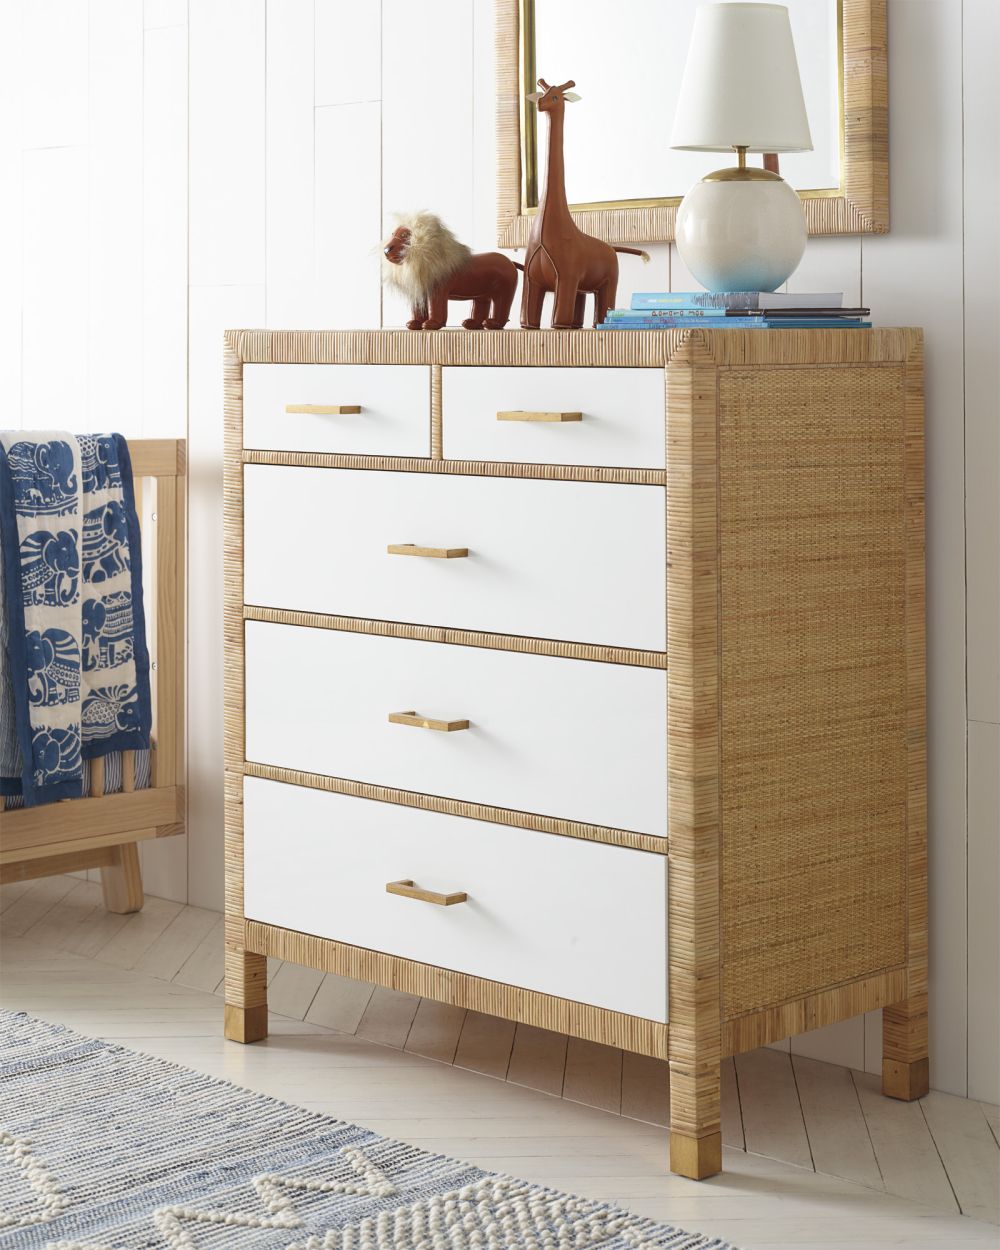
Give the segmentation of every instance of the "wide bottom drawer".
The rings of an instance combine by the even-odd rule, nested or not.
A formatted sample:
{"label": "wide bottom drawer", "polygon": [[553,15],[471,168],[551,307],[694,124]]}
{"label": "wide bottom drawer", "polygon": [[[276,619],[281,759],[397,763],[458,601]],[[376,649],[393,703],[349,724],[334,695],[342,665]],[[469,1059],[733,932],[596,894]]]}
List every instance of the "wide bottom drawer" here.
{"label": "wide bottom drawer", "polygon": [[[245,915],[251,919],[657,1021],[667,1020],[667,856],[492,824],[249,777],[244,782]],[[386,892],[387,883],[410,880],[419,890],[468,896],[449,906]]]}

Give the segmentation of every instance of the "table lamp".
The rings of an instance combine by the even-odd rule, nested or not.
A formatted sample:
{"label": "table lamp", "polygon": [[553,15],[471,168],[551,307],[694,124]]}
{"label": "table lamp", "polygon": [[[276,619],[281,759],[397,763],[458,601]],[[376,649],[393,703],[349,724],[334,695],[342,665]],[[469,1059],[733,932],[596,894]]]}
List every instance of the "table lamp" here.
{"label": "table lamp", "polygon": [[795,191],[776,173],[746,165],[746,153],[785,153],[813,149],[788,13],[783,5],[757,3],[713,3],[697,8],[670,146],[678,150],[738,153],[738,166],[709,173],[683,198],[676,221],[676,242],[682,258],[695,278],[710,291],[775,290],[794,272],[805,250],[806,230],[803,206]]}

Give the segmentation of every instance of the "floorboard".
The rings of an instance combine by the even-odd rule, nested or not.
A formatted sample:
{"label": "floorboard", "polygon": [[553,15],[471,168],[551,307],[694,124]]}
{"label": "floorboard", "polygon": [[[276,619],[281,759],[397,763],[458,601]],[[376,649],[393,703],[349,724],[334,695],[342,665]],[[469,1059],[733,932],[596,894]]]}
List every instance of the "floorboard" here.
{"label": "floorboard", "polygon": [[567,1039],[564,1035],[526,1024],[517,1024],[507,1074],[508,1082],[556,1096],[561,1096],[566,1059]]}
{"label": "floorboard", "polygon": [[16,881],[0,885],[0,914],[9,907],[31,888],[32,880]]}
{"label": "floorboard", "polygon": [[850,1071],[821,1061],[793,1055],[792,1062],[803,1119],[816,1171],[844,1177],[873,1188],[883,1189],[883,1183],[855,1086]]}
{"label": "floorboard", "polygon": [[396,992],[378,987],[374,991],[358,1026],[357,1035],[370,1041],[398,1049],[403,1049],[420,1000],[417,996]]}
{"label": "floorboard", "polygon": [[891,1193],[954,1211],[960,1208],[918,1101],[907,1103],[883,1097],[878,1076],[854,1072],[853,1078],[886,1189]]}
{"label": "floorboard", "polygon": [[721,1126],[723,1145],[742,1150],[746,1149],[746,1143],[735,1063],[733,1058],[723,1060],[721,1067]]}
{"label": "floorboard", "polygon": [[502,1080],[506,1079],[516,1027],[513,1023],[470,1010],[466,1013],[454,1060],[455,1066],[467,1069]]}
{"label": "floorboard", "polygon": [[0,914],[0,938],[23,936],[26,931],[37,923],[71,891],[80,883],[77,879],[66,876],[57,876],[49,878],[41,878],[29,884],[29,888]]}
{"label": "floorboard", "polygon": [[583,1039],[570,1037],[568,1042],[563,1091],[563,1098],[618,1115],[621,1111],[623,1059],[621,1050]]}
{"label": "floorboard", "polygon": [[990,1104],[981,1102],[979,1105],[983,1112],[991,1129],[993,1135],[1000,1147],[1000,1107]]}
{"label": "floorboard", "polygon": [[664,1127],[669,1125],[670,1110],[669,1069],[665,1061],[625,1051],[622,1056],[621,1099],[620,1115]]}
{"label": "floorboard", "polygon": [[962,1213],[978,1219],[1000,1222],[1000,1152],[990,1127],[978,1103],[932,1090],[919,1104]]}
{"label": "floorboard", "polygon": [[292,1019],[301,1020],[306,1017],[324,978],[324,972],[283,962],[268,985],[268,1000],[270,1009]]}
{"label": "floorboard", "polygon": [[218,914],[201,908],[185,907],[175,917],[135,963],[134,968],[150,976],[171,981],[184,965],[192,952],[218,921]]}
{"label": "floorboard", "polygon": [[422,998],[419,1003],[403,1048],[408,1052],[449,1064],[453,1063],[466,1015],[465,1009],[449,1004]]}
{"label": "floorboard", "polygon": [[306,1018],[325,1027],[352,1034],[356,1032],[375,989],[371,984],[335,974],[328,974],[323,980],[309,1009]]}
{"label": "floorboard", "polygon": [[[211,993],[215,991],[224,978],[224,921],[220,916],[216,923],[205,934],[195,946],[173,978],[174,982]],[[104,957],[103,951],[101,955],[102,961]]]}
{"label": "floorboard", "polygon": [[737,1056],[735,1064],[746,1147],[748,1151],[782,1159],[797,1166],[812,1169],[813,1163],[789,1053],[769,1048],[758,1050]]}
{"label": "floorboard", "polygon": [[[181,904],[153,897],[148,897],[141,911],[125,917],[125,923],[97,953],[101,962],[115,965],[124,968],[132,968],[183,909]],[[212,940],[210,949],[221,970],[223,957],[222,922],[221,917],[209,933]],[[214,989],[214,983],[210,988],[198,983],[197,988]]]}

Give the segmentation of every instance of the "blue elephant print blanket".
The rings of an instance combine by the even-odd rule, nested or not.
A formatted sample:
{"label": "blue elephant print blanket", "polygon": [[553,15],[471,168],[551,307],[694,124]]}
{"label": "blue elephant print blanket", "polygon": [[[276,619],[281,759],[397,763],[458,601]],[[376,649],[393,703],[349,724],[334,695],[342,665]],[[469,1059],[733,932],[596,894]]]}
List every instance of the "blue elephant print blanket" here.
{"label": "blue elephant print blanket", "polygon": [[142,597],[141,545],[128,447],[122,435],[0,431],[0,795],[19,796],[29,806],[83,795],[84,761],[124,750],[140,750],[149,747],[151,716],[148,655]]}

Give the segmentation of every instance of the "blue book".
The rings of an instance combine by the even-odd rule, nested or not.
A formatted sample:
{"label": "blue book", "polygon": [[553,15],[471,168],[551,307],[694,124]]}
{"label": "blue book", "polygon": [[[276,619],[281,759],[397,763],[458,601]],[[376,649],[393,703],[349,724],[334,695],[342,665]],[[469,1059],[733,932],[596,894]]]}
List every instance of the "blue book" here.
{"label": "blue book", "polygon": [[676,307],[660,309],[649,308],[639,309],[633,307],[629,309],[610,309],[606,315],[607,320],[629,319],[638,316],[649,318],[683,318],[699,321],[706,318],[719,319],[725,316],[727,309],[718,307],[706,308],[690,308]]}
{"label": "blue book", "polygon": [[653,329],[690,328],[695,325],[699,328],[720,328],[725,329],[744,328],[763,324],[763,319],[758,317],[751,318],[718,316],[693,318],[666,315],[656,316],[637,313],[605,321],[598,325],[598,329]]}
{"label": "blue book", "polygon": [[694,292],[644,292],[634,293],[631,298],[631,311],[668,310],[684,310],[741,308],[756,309],[761,307],[776,308],[837,308],[843,305],[843,293],[717,292],[698,291]]}
{"label": "blue book", "polygon": [[784,317],[773,319],[735,316],[702,318],[694,319],[681,316],[672,317],[668,316],[654,317],[637,314],[633,316],[602,322],[596,328],[606,330],[618,330],[691,328],[695,326],[700,329],[748,329],[829,328],[862,329],[871,328],[871,321],[852,318],[806,318]]}

